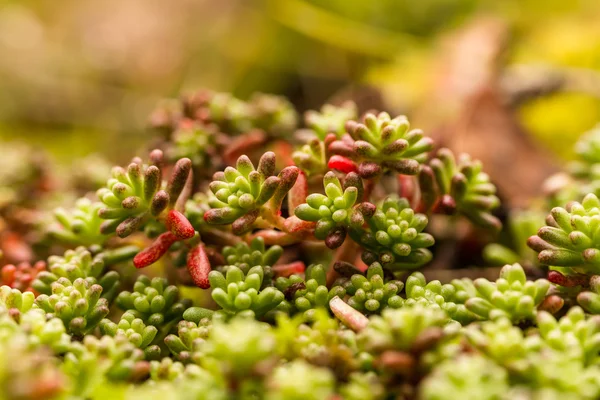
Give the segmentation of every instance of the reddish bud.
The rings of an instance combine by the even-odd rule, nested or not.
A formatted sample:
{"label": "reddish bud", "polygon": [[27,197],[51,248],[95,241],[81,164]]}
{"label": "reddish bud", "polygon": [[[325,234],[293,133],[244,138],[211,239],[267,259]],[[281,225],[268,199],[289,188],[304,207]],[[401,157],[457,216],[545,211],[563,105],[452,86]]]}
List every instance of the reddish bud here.
{"label": "reddish bud", "polygon": [[151,245],[136,255],[133,260],[135,268],[144,268],[158,261],[178,239],[172,232],[165,232],[158,237]]}
{"label": "reddish bud", "polygon": [[175,210],[171,210],[168,214],[166,220],[166,226],[168,230],[172,233],[180,240],[188,239],[194,237],[195,231],[193,227],[187,218],[180,212]]}
{"label": "reddish bud", "polygon": [[589,282],[589,277],[585,275],[581,274],[577,275],[571,275],[567,276],[557,271],[548,271],[548,280],[553,283],[560,286],[567,287],[586,286]]}
{"label": "reddish bud", "polygon": [[272,268],[272,272],[273,271],[276,277],[288,277],[294,274],[300,274],[304,273],[306,268],[304,263],[302,261],[294,262],[282,265],[277,265]]}
{"label": "reddish bud", "polygon": [[328,164],[328,168],[337,170],[341,171],[345,173],[356,172],[358,169],[357,165],[350,159],[343,156],[337,155],[333,155],[329,160]]}
{"label": "reddish bud", "polygon": [[188,254],[187,259],[187,268],[195,285],[203,289],[208,289],[210,286],[208,276],[211,270],[211,266],[203,244],[199,244],[192,249]]}

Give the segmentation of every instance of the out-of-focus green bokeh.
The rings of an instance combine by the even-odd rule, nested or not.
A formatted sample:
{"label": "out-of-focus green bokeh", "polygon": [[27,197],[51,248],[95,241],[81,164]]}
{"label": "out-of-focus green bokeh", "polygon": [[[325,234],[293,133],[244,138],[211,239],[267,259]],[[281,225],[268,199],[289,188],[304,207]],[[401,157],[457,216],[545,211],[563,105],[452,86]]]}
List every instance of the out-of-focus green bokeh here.
{"label": "out-of-focus green bokeh", "polygon": [[[183,0],[23,1],[0,1],[0,138],[16,138],[38,144],[65,162],[92,152],[101,152],[114,159],[130,158],[136,145],[145,141],[148,114],[161,98],[177,96],[184,91],[202,87],[233,92],[243,98],[256,90],[285,94],[302,110],[317,106],[337,93],[365,84],[380,90],[387,106],[409,115],[419,108],[420,119],[427,120],[427,101],[436,88],[432,74],[442,64],[445,38],[480,18],[494,18],[506,25],[510,36],[503,54],[503,68],[518,64],[547,65],[600,71],[600,0],[418,0]],[[542,97],[519,108],[520,121],[547,147],[566,157],[573,138],[600,120],[600,99],[588,93],[566,93]],[[477,62],[477,53],[467,62]]]}

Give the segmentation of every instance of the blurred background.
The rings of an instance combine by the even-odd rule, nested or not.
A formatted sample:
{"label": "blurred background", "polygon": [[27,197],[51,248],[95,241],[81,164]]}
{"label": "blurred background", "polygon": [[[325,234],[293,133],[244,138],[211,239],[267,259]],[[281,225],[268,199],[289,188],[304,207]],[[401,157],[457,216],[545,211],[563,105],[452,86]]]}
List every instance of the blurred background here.
{"label": "blurred background", "polygon": [[501,169],[502,164],[488,140],[505,141],[505,151],[529,149],[523,157],[544,164],[551,154],[570,158],[573,139],[600,121],[600,2],[596,0],[375,0],[180,0],[172,2],[154,0],[54,1],[0,1],[0,139],[25,141],[46,149],[57,160],[69,166],[73,158],[99,152],[112,161],[128,159],[135,154],[135,146],[147,140],[149,114],[160,101],[201,87],[230,92],[245,99],[255,90],[287,95],[300,111],[318,107],[325,101],[356,100],[362,109],[379,108],[408,115],[412,122],[445,144],[467,150]]}

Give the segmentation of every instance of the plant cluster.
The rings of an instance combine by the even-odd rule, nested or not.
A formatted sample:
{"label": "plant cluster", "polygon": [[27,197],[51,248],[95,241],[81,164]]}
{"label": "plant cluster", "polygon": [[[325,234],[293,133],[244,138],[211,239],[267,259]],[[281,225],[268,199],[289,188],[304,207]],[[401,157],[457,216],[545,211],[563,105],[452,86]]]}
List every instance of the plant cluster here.
{"label": "plant cluster", "polygon": [[[20,167],[15,175],[0,175],[0,236],[10,241],[0,273],[0,399],[136,398],[261,399],[530,399],[553,398],[595,399],[600,397],[600,195],[597,190],[600,141],[596,132],[588,134],[576,147],[580,160],[569,167],[569,184],[556,185],[540,208],[510,214],[507,229],[497,236],[502,227],[497,190],[479,161],[447,149],[434,149],[435,142],[401,116],[372,112],[360,115],[355,104],[326,105],[319,111],[308,111],[302,121],[287,99],[260,93],[245,101],[228,94],[203,91],[184,96],[176,106],[158,108],[152,117],[156,147],[145,161],[137,157],[125,167],[114,167],[102,185],[94,168],[81,168],[73,178],[74,205],[49,212],[26,193],[38,190],[42,174],[33,163],[28,168],[11,158]],[[500,240],[487,245],[484,258],[499,267],[492,276],[468,278],[459,271],[431,265],[460,229],[468,229],[475,236]],[[33,223],[19,221],[6,210],[29,210]],[[544,203],[551,210],[543,225]]]}

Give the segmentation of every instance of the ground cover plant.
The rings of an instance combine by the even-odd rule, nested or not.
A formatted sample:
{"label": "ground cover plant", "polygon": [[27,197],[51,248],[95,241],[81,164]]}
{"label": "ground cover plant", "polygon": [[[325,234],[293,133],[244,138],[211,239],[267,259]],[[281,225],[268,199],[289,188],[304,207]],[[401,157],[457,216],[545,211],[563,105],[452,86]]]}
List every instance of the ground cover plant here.
{"label": "ground cover plant", "polygon": [[[200,90],[159,106],[153,115],[147,149],[137,149],[131,163],[106,171],[102,162],[88,160],[67,179],[53,178],[47,160],[30,155],[31,149],[5,144],[2,159],[8,164],[0,170],[0,227],[4,261],[0,275],[0,399],[142,398],[207,399],[592,399],[600,397],[600,196],[600,128],[588,132],[575,146],[579,159],[548,180],[547,196],[534,202],[530,210],[503,212],[494,182],[477,159],[440,147],[405,117],[358,109],[354,103],[329,104],[300,116],[289,101],[281,97],[259,93],[244,101],[229,94]],[[441,243],[459,235],[466,228],[488,246],[474,247],[494,269],[494,277],[468,278],[456,268],[452,279],[436,280],[433,265]]]}

